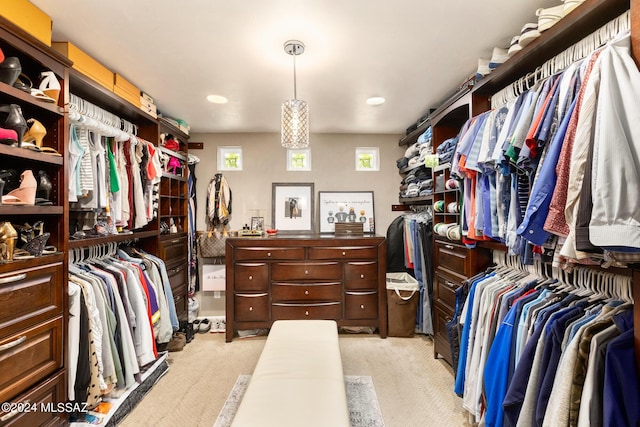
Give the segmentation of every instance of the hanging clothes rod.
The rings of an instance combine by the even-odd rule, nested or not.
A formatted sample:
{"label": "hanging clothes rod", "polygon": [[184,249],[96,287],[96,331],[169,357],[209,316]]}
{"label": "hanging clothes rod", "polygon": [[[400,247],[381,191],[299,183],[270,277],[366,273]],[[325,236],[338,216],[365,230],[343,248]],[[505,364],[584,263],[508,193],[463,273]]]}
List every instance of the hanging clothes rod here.
{"label": "hanging clothes rod", "polygon": [[124,141],[136,136],[138,132],[138,127],[134,124],[123,119],[118,116],[103,109],[73,94],[70,94],[69,111],[69,117],[71,122],[80,126],[85,126],[99,133],[104,136],[113,137],[120,141]]}
{"label": "hanging clothes rod", "polygon": [[523,93],[533,87],[538,83],[567,68],[572,64],[585,58],[598,49],[611,41],[623,32],[631,30],[630,13],[631,12],[627,11],[609,22],[592,33],[545,62],[535,70],[522,77],[494,94],[491,98],[491,107],[496,108],[500,107],[514,100]]}

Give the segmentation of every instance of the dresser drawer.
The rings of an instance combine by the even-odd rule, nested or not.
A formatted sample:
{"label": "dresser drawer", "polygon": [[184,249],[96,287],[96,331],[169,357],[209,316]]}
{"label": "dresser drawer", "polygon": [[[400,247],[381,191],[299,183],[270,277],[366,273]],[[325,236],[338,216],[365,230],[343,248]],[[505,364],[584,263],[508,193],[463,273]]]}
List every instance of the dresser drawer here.
{"label": "dresser drawer", "polygon": [[342,258],[349,259],[373,259],[377,258],[377,247],[371,246],[346,246],[342,247],[309,247],[309,259],[338,259]]}
{"label": "dresser drawer", "polygon": [[272,280],[342,280],[342,265],[337,262],[314,262],[312,263],[273,263],[271,267],[271,276]]}
{"label": "dresser drawer", "polygon": [[338,320],[342,318],[342,304],[339,302],[326,302],[328,303],[305,304],[283,303],[274,303],[272,306],[272,316],[273,320],[310,319],[333,320]]}
{"label": "dresser drawer", "polygon": [[0,339],[58,315],[62,314],[63,288],[63,277],[62,262],[39,267],[0,274]]}
{"label": "dresser drawer", "polygon": [[185,289],[181,292],[174,292],[173,296],[174,298],[174,304],[176,311],[177,316],[180,318],[184,317],[188,311],[188,303],[187,290]]}
{"label": "dresser drawer", "polygon": [[369,262],[348,262],[345,266],[345,289],[378,289],[378,263],[374,261]]}
{"label": "dresser drawer", "polygon": [[435,265],[448,271],[460,277],[461,279],[469,277],[472,275],[471,268],[471,263],[469,258],[471,255],[469,249],[463,246],[437,240],[435,242]]}
{"label": "dresser drawer", "polygon": [[265,321],[269,320],[269,295],[266,293],[260,293],[258,294],[236,294],[234,297],[234,313],[236,321]]}
{"label": "dresser drawer", "polygon": [[451,314],[444,311],[437,305],[435,305],[433,314],[434,338],[434,352],[443,356],[443,358],[451,364],[452,362],[452,358],[448,336],[446,329],[446,323],[452,318]]}
{"label": "dresser drawer", "polygon": [[61,425],[65,425],[66,414],[62,411],[56,411],[58,404],[64,404],[66,395],[64,385],[64,371],[61,372],[50,378],[44,381],[17,398],[11,401],[12,404],[16,404],[29,405],[30,408],[38,408],[34,411],[18,411],[19,407],[15,407],[16,411],[9,413],[0,411],[0,426],[5,427],[32,426]]}
{"label": "dresser drawer", "polygon": [[0,402],[6,402],[40,381],[58,369],[62,367],[63,321],[61,316],[0,340]]}
{"label": "dresser drawer", "polygon": [[455,282],[450,280],[437,272],[436,271],[434,287],[435,301],[448,309],[452,314],[455,308],[456,299],[455,292],[458,287],[460,287],[460,283]]}
{"label": "dresser drawer", "polygon": [[160,240],[160,258],[164,260],[167,266],[172,266],[184,262],[188,259],[188,247],[187,236],[164,240]]}
{"label": "dresser drawer", "polygon": [[236,261],[249,260],[268,260],[272,259],[279,260],[289,260],[304,259],[305,251],[303,247],[252,247],[250,248],[236,248],[234,251],[234,258]]}
{"label": "dresser drawer", "polygon": [[340,282],[330,282],[328,283],[306,283],[302,284],[296,283],[272,283],[272,301],[305,301],[314,300],[337,301],[341,301],[342,297],[342,287]]}
{"label": "dresser drawer", "polygon": [[182,265],[168,269],[167,272],[170,284],[172,289],[174,293],[179,292],[186,290],[188,278],[187,277],[187,264],[182,264]]}
{"label": "dresser drawer", "polygon": [[269,272],[267,263],[237,263],[234,267],[234,275],[235,289],[239,291],[266,291],[268,288],[268,276]]}
{"label": "dresser drawer", "polygon": [[377,292],[346,292],[345,297],[345,318],[349,320],[358,319],[376,319],[378,316],[378,296]]}

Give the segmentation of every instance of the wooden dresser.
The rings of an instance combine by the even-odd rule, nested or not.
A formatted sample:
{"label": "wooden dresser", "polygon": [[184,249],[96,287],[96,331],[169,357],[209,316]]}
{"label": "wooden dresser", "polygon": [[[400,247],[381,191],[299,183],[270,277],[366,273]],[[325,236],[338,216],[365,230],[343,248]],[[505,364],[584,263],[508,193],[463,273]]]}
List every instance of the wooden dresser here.
{"label": "wooden dresser", "polygon": [[387,337],[387,314],[385,280],[386,274],[386,240],[382,237],[341,237],[305,236],[283,236],[259,238],[228,238],[226,245],[226,341],[230,342],[238,330],[247,330],[270,327],[273,321],[285,319],[335,319],[339,326],[364,326],[377,328],[382,338]]}

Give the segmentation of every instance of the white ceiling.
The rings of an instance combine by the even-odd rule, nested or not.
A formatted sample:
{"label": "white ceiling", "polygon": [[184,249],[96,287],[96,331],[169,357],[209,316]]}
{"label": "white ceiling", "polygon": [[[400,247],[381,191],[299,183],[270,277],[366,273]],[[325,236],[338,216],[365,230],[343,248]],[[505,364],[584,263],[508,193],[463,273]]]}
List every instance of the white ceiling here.
{"label": "white ceiling", "polygon": [[[362,133],[400,133],[430,108],[435,107],[476,70],[478,57],[490,57],[493,46],[506,47],[526,22],[536,22],[536,8],[560,4],[560,0],[450,0],[438,1],[416,0],[296,0],[186,0],[30,0],[53,18],[53,40],[72,42],[110,69],[121,74],[153,97],[158,107],[165,115],[186,120],[194,132],[279,132],[281,102],[293,97],[293,58],[284,52],[283,43],[291,38],[301,40],[306,46],[306,52],[297,58],[298,98],[308,102],[311,114],[311,132]],[[216,105],[205,100],[208,94],[220,94],[230,99],[226,105]],[[365,99],[372,96],[384,96],[388,102],[376,107],[365,105]]]}

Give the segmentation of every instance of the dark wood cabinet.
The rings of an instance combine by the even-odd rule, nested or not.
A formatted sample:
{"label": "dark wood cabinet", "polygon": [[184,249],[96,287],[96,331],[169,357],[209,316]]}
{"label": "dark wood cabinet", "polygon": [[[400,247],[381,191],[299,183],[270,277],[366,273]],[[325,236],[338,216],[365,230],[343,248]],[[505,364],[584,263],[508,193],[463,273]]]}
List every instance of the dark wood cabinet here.
{"label": "dark wood cabinet", "polygon": [[227,238],[226,259],[226,309],[227,321],[226,340],[230,342],[238,330],[261,328],[269,328],[273,321],[285,319],[335,319],[339,326],[367,326],[377,328],[382,338],[387,336],[387,315],[385,281],[386,273],[386,240],[381,237],[282,237],[261,238]]}

